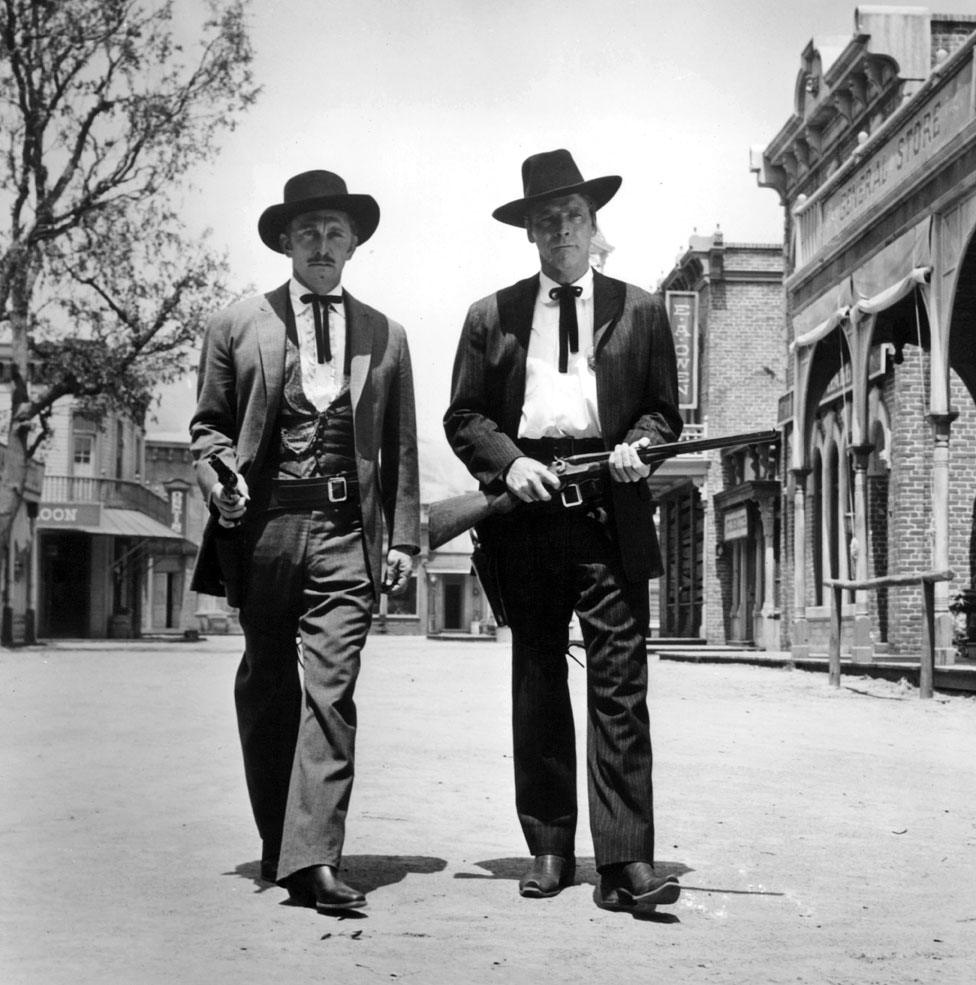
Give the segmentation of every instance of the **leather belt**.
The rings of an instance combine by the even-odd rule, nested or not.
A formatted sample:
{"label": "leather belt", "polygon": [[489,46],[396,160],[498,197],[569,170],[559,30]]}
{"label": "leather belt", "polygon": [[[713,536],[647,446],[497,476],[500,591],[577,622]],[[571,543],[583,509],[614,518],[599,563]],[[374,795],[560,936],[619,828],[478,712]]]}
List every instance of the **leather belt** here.
{"label": "leather belt", "polygon": [[605,451],[605,445],[601,438],[587,437],[583,438],[569,437],[548,437],[535,439],[526,438],[518,439],[517,443],[520,449],[528,456],[543,462],[547,464],[557,458],[563,458],[573,455]]}
{"label": "leather belt", "polygon": [[[517,440],[518,446],[526,455],[548,465],[556,459],[578,454],[586,454],[605,451],[604,441],[600,438],[586,437],[582,438],[565,436],[534,439],[525,438]],[[591,476],[569,482],[545,505],[558,510],[562,508],[569,510],[584,506],[602,498],[608,492],[605,479],[599,476]]]}
{"label": "leather belt", "polygon": [[353,473],[330,476],[295,479],[273,479],[271,485],[271,491],[267,509],[302,510],[306,509],[327,510],[331,508],[358,504],[358,481]]}
{"label": "leather belt", "polygon": [[567,483],[553,498],[552,502],[558,507],[569,509],[585,506],[587,504],[603,498],[607,491],[607,483],[603,477],[592,476]]}

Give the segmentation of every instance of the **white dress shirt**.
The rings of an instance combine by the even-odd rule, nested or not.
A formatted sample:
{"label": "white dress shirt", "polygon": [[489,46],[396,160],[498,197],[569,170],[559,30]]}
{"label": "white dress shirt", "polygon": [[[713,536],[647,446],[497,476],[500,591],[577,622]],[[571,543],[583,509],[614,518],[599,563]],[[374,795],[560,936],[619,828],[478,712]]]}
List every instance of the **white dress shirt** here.
{"label": "white dress shirt", "polygon": [[574,285],[582,288],[582,293],[576,299],[579,351],[568,355],[567,373],[558,372],[559,328],[559,301],[550,298],[549,290],[560,285],[540,271],[540,285],[535,305],[526,363],[526,387],[518,436],[526,438],[557,437],[601,437],[601,431],[597,405],[596,379],[593,367],[593,272],[590,268]]}
{"label": "white dress shirt", "polygon": [[[320,411],[325,410],[339,394],[347,381],[343,373],[346,342],[346,328],[343,304],[329,304],[329,329],[332,360],[323,364],[318,364],[313,310],[312,305],[300,301],[302,296],[312,292],[293,277],[290,282],[290,294],[299,345],[302,387],[310,402]],[[342,295],[341,285],[337,285],[329,294]]]}

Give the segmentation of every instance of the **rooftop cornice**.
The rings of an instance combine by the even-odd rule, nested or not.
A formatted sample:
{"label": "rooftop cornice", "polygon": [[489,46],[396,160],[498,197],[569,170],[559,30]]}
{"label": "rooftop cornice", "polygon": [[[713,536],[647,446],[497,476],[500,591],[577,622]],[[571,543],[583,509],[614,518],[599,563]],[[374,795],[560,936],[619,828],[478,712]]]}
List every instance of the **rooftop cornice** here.
{"label": "rooftop cornice", "polygon": [[832,156],[856,135],[869,134],[877,127],[879,111],[890,112],[892,100],[912,98],[930,75],[928,41],[930,37],[930,18],[924,8],[864,8],[858,11],[854,35],[811,40],[802,51],[794,95],[794,112],[761,153],[762,166],[753,165],[759,185],[776,189],[783,200],[794,197],[825,162],[841,160]]}

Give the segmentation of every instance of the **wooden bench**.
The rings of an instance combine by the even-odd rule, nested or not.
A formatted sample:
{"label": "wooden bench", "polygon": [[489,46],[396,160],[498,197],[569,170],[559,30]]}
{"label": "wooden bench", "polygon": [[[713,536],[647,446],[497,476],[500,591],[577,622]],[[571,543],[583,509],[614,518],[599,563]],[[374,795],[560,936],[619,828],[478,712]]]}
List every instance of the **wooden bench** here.
{"label": "wooden bench", "polygon": [[921,584],[923,600],[923,624],[919,684],[920,698],[931,698],[933,694],[935,650],[934,583],[955,579],[953,570],[917,572],[900,575],[894,574],[860,581],[852,580],[825,579],[823,583],[831,589],[831,615],[829,649],[829,682],[839,688],[841,676],[841,633],[842,595],[844,591],[876,589],[886,587],[917,584]]}

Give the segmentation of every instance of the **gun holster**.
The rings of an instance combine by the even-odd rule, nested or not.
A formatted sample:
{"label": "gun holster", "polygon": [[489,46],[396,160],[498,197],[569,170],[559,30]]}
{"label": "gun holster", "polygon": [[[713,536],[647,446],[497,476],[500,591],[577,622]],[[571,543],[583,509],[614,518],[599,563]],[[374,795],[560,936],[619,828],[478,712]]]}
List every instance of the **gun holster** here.
{"label": "gun holster", "polygon": [[231,528],[222,527],[219,523],[214,523],[214,539],[217,559],[228,605],[234,608],[240,608],[243,598],[243,584],[247,561],[245,534],[242,525]]}
{"label": "gun holster", "polygon": [[480,531],[476,527],[470,531],[473,547],[471,559],[476,574],[493,613],[497,626],[502,627],[507,626],[508,622],[502,597],[500,582],[498,576],[498,559],[485,544]]}

